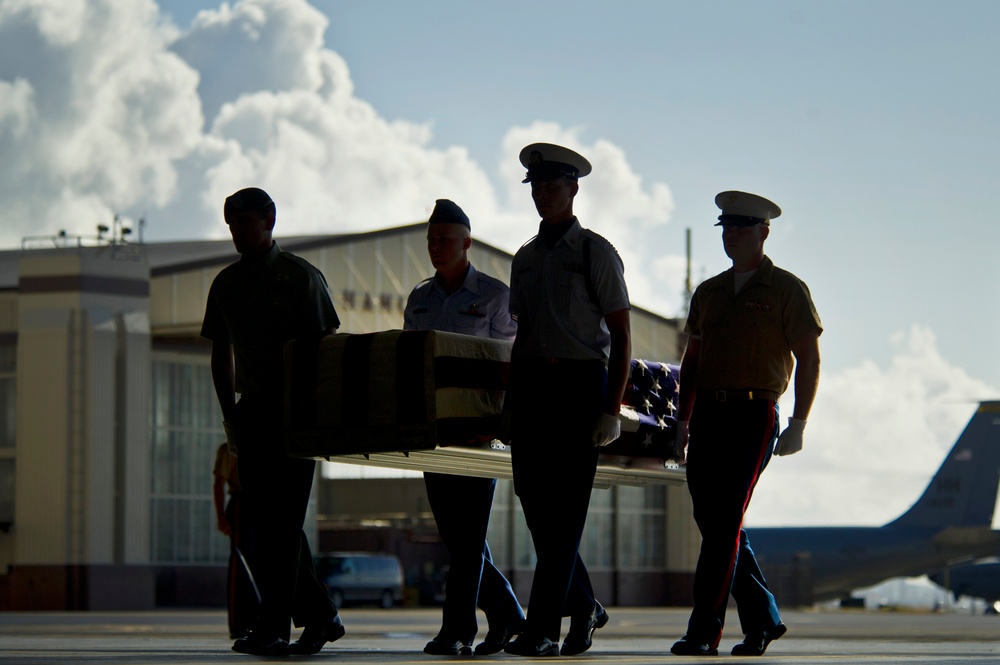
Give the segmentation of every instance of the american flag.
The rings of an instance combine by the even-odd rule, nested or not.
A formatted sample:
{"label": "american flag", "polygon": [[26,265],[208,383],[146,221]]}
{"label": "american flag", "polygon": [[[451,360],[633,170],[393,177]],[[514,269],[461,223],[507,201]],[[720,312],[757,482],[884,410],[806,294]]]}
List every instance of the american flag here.
{"label": "american flag", "polygon": [[602,450],[602,453],[628,456],[668,458],[675,433],[679,386],[679,366],[648,360],[632,359],[630,376],[626,386],[620,418],[622,425],[622,434],[620,438]]}

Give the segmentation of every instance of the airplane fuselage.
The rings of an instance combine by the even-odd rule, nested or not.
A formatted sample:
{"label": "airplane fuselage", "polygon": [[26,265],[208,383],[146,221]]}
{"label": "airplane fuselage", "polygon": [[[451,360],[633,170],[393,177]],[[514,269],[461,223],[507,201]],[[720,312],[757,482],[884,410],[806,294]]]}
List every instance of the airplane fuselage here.
{"label": "airplane fuselage", "polygon": [[967,564],[949,568],[949,570],[931,575],[930,579],[937,584],[949,589],[954,593],[956,597],[963,595],[985,599],[992,603],[1000,600],[1000,561],[988,561]]}
{"label": "airplane fuselage", "polygon": [[959,534],[938,529],[906,527],[887,525],[880,527],[813,527],[747,528],[750,544],[761,565],[795,565],[812,572],[814,599],[818,601],[848,596],[855,589],[875,584],[891,577],[920,575],[940,568],[956,560],[1000,554],[1000,532],[984,528],[963,530]]}

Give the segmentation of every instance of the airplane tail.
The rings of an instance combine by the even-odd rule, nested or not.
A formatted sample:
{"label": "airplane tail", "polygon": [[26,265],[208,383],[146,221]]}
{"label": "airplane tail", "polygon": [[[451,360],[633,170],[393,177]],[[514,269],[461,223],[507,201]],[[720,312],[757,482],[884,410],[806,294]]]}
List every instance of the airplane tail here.
{"label": "airplane tail", "polygon": [[938,527],[961,526],[970,527],[991,526],[1000,482],[1000,401],[982,402],[924,492],[912,507],[889,525],[891,526],[918,527]]}

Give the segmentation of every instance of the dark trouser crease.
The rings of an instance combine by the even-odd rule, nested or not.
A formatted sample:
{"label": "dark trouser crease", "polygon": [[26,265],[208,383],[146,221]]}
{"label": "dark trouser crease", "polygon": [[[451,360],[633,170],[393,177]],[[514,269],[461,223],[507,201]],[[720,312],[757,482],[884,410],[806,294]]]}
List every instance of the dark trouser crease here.
{"label": "dark trouser crease", "polygon": [[546,637],[558,643],[563,615],[592,615],[596,604],[588,571],[578,552],[585,525],[599,453],[590,440],[607,391],[607,373],[602,363],[589,361],[565,362],[553,365],[529,362],[515,363],[512,372],[514,428],[511,450],[515,492],[520,500],[537,558],[528,606],[526,633],[535,638]]}
{"label": "dark trouser crease", "polygon": [[428,498],[442,539],[449,550],[450,558],[440,637],[471,644],[478,631],[476,612],[477,605],[485,613],[490,624],[502,625],[513,622],[522,617],[522,610],[507,579],[493,564],[487,541],[489,520],[496,483],[495,479],[433,473],[427,472],[424,476]]}
{"label": "dark trouser crease", "polygon": [[777,405],[767,400],[724,402],[698,399],[692,416],[687,468],[688,487],[691,494],[695,519],[703,538],[694,580],[694,607],[688,625],[688,639],[717,647],[722,633],[730,593],[736,601],[743,631],[748,634],[771,630],[781,621],[775,600],[768,588],[742,525],[744,516],[757,481],[770,459],[777,432]]}
{"label": "dark trouser crease", "polygon": [[290,458],[282,450],[280,401],[244,396],[236,406],[241,439],[237,458],[246,516],[252,537],[250,563],[261,597],[260,615],[254,630],[262,635],[290,639],[290,620],[297,626],[323,625],[337,614],[325,587],[318,578],[303,527],[315,470],[315,460]]}

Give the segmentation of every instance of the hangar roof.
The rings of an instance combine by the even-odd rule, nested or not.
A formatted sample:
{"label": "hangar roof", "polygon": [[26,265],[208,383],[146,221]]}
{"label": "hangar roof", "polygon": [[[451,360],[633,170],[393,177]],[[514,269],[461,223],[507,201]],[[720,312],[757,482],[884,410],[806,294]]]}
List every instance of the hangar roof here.
{"label": "hangar roof", "polygon": [[[229,238],[154,242],[128,245],[133,248],[142,248],[145,252],[152,276],[167,274],[208,266],[231,263],[237,259],[237,255]],[[282,236],[275,237],[282,249],[295,252],[313,248],[340,244],[381,235],[394,235],[425,227],[425,221],[407,225],[374,231],[341,234]],[[73,251],[80,249],[92,250],[101,246],[67,244],[67,245],[26,249],[0,250],[0,290],[12,290],[18,287],[18,260],[24,252],[44,252],[49,253]],[[486,243],[478,243],[481,247]]]}

